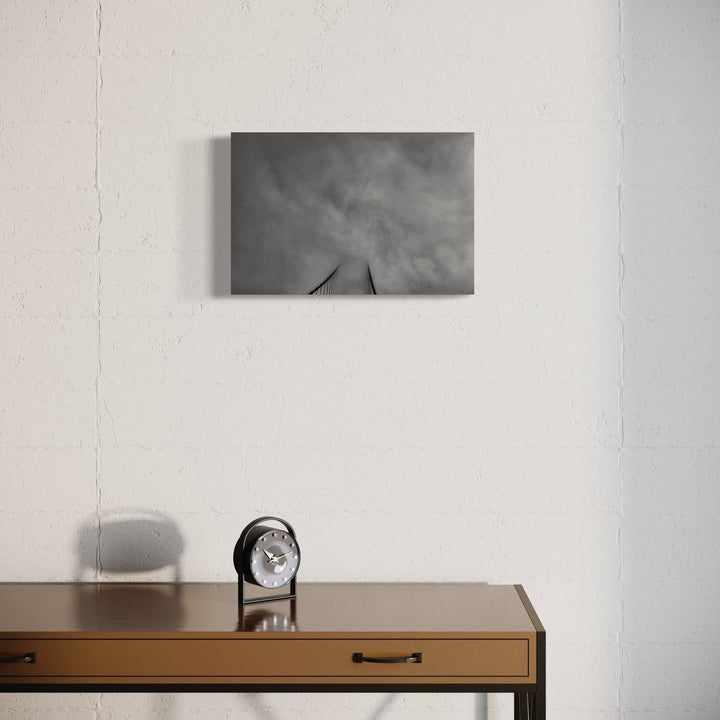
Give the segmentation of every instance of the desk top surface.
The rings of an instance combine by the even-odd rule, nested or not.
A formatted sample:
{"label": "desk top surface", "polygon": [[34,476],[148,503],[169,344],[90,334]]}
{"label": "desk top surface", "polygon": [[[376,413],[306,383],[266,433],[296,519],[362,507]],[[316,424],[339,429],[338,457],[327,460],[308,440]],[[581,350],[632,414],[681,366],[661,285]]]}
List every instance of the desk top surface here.
{"label": "desk top surface", "polygon": [[34,584],[0,584],[0,635],[24,633],[148,633],[228,633],[270,631],[313,633],[451,633],[534,632],[539,622],[534,623],[516,587],[511,585],[453,584],[298,584],[297,599],[238,606],[236,584],[162,584],[156,583]]}

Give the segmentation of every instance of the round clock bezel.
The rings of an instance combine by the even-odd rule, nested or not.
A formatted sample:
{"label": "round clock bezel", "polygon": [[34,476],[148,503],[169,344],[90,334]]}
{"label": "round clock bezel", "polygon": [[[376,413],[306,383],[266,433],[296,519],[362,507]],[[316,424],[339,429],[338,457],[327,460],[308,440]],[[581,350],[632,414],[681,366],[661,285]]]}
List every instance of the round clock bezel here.
{"label": "round clock bezel", "polygon": [[[287,586],[297,574],[301,559],[301,552],[295,536],[289,531],[263,525],[257,525],[251,529],[245,544],[244,573],[245,580],[249,583],[268,589],[276,589]],[[284,545],[290,548],[297,561],[292,568],[288,567],[288,578],[271,585],[263,582],[261,574],[254,570],[253,561],[257,562],[256,558],[263,549],[262,544],[266,542],[269,551],[273,544]],[[275,533],[280,537],[274,538]],[[286,565],[291,565],[288,561]]]}
{"label": "round clock bezel", "polygon": [[[234,566],[238,574],[238,599],[241,604],[277,599],[294,598],[297,577],[301,561],[301,550],[293,528],[288,522],[280,518],[271,516],[264,516],[255,519],[245,527],[235,546],[233,557]],[[262,582],[262,577],[258,577],[253,571],[253,555],[257,555],[254,549],[264,542],[262,538],[273,534],[280,536],[274,541],[292,548],[297,561],[293,568],[288,572],[287,579],[274,585]],[[246,584],[260,588],[265,591],[275,591],[289,588],[287,594],[255,597],[251,598],[247,597],[244,588]],[[271,521],[285,527],[280,528],[264,524]]]}

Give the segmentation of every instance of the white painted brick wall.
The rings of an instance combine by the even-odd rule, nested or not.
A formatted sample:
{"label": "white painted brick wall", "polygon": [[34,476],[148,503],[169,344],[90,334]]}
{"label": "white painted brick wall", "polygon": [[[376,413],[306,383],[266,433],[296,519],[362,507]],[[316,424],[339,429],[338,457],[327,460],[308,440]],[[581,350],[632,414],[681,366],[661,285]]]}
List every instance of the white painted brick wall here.
{"label": "white painted brick wall", "polygon": [[[549,631],[549,716],[558,720],[708,720],[718,718],[718,487],[719,322],[720,108],[715,85],[720,59],[720,5],[714,0],[472,1],[229,1],[6,0],[0,8],[0,474],[0,580],[172,579],[173,568],[123,575],[85,562],[95,554],[97,520],[154,512],[171,517],[184,537],[180,571],[185,580],[233,580],[230,551],[245,521],[266,511],[289,517],[304,538],[303,580],[462,580],[524,583]],[[476,133],[476,292],[473,297],[314,301],[295,298],[230,298],[229,293],[229,133],[233,130],[469,130]],[[0,716],[11,718],[401,718],[510,717],[508,698],[448,695],[88,695],[0,696]],[[367,534],[376,548],[416,541],[420,554],[401,568],[357,539]],[[328,564],[327,531],[341,539],[350,560],[343,567]],[[448,550],[460,543],[476,554],[462,569],[447,564]]]}

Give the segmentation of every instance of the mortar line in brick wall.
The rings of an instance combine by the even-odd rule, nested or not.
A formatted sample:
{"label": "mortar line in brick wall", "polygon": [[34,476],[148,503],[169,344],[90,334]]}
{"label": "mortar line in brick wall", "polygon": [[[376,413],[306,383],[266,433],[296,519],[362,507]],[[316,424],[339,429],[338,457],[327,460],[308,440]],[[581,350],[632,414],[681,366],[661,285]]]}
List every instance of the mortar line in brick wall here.
{"label": "mortar line in brick wall", "polygon": [[101,228],[103,219],[100,186],[100,159],[101,137],[100,102],[103,80],[102,76],[101,57],[102,1],[97,0],[96,11],[96,81],[95,104],[95,174],[94,178],[96,198],[98,223],[95,258],[96,282],[97,356],[95,386],[95,440],[96,448],[95,485],[97,534],[95,560],[95,579],[99,581],[102,571],[101,544],[102,523],[101,516],[101,506],[102,496],[100,479],[101,467],[100,434],[100,391],[101,357],[100,276],[101,268],[100,264]]}
{"label": "mortar line in brick wall", "polygon": [[618,540],[620,585],[619,652],[618,706],[620,719],[624,718],[624,659],[625,637],[624,619],[625,615],[625,584],[623,543],[624,539],[624,469],[625,431],[624,419],[625,363],[624,263],[623,205],[624,199],[624,88],[625,84],[624,63],[624,0],[618,0],[618,11],[619,51],[618,55],[619,71],[619,99],[618,108],[619,144],[618,212],[618,292],[620,336],[619,357],[619,402],[620,440],[618,456],[619,511],[619,535]]}

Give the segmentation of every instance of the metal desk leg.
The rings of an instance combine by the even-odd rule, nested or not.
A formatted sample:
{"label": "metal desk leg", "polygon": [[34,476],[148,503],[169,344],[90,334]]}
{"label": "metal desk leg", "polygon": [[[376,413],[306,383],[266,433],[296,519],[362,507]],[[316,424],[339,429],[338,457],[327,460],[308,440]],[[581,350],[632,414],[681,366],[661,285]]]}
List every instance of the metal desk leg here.
{"label": "metal desk leg", "polygon": [[514,720],[546,720],[546,712],[544,688],[540,688],[535,692],[526,693],[520,692],[514,694]]}
{"label": "metal desk leg", "polygon": [[516,590],[536,630],[536,646],[535,650],[536,668],[536,679],[534,691],[528,692],[519,691],[514,694],[514,720],[546,720],[546,632],[526,594],[522,585],[515,585]]}
{"label": "metal desk leg", "polygon": [[535,697],[534,693],[514,693],[514,720],[535,720],[535,715],[534,711],[535,707]]}

